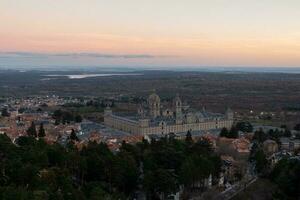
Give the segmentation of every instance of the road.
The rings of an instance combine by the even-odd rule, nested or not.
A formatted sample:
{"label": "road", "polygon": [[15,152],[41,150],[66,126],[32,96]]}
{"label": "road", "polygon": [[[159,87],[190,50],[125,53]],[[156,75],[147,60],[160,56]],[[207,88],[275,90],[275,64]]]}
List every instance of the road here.
{"label": "road", "polygon": [[224,191],[214,198],[212,199],[217,200],[229,200],[231,199],[239,193],[247,188],[257,180],[257,177],[255,177],[248,182],[242,181],[236,184],[235,184],[230,188]]}

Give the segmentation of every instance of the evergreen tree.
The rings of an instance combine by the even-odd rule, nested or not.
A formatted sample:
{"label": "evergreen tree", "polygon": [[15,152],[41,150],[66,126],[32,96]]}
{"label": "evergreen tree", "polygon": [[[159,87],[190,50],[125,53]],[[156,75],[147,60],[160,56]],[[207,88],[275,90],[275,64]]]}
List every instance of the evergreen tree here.
{"label": "evergreen tree", "polygon": [[291,135],[292,135],[290,130],[286,129],[284,131],[284,135],[283,133],[284,137],[291,137]]}
{"label": "evergreen tree", "polygon": [[175,193],[178,189],[178,185],[174,174],[168,170],[160,168],[150,172],[145,173],[144,182],[143,184],[149,198],[152,199],[156,199],[158,195],[162,195],[163,200],[164,199],[170,194]]}
{"label": "evergreen tree", "polygon": [[204,138],[200,138],[192,147],[192,151],[195,152],[197,152],[198,156],[199,154],[204,155],[209,155],[213,153],[213,147],[211,143],[208,139]]}
{"label": "evergreen tree", "polygon": [[229,133],[227,128],[225,127],[223,128],[222,129],[220,133],[220,137],[228,137]]}
{"label": "evergreen tree", "polygon": [[45,131],[43,125],[43,123],[41,123],[39,128],[38,137],[41,137],[39,138],[45,137]]}
{"label": "evergreen tree", "polygon": [[[211,175],[216,179],[221,170],[221,162],[220,158],[213,150],[210,142],[204,139],[194,142],[187,149],[185,141],[173,139],[162,138],[150,144],[145,141],[133,145],[123,142],[120,151],[113,153],[105,143],[90,142],[81,149],[77,149],[73,141],[78,139],[75,130],[72,130],[67,146],[62,146],[58,143],[52,144],[48,144],[43,140],[37,140],[33,137],[22,136],[16,139],[16,145],[4,134],[0,136],[0,199],[111,199],[134,199],[136,190],[143,188],[150,199],[167,198],[169,194],[174,194],[179,190],[179,185],[184,184],[185,188],[205,189],[204,181]],[[32,135],[34,124],[33,122],[28,133]],[[298,167],[293,171],[299,172]],[[143,176],[142,180],[138,178]]]}
{"label": "evergreen tree", "polygon": [[37,133],[35,124],[34,123],[33,121],[30,126],[27,130],[28,131],[26,131],[28,136],[37,137]]}
{"label": "evergreen tree", "polygon": [[238,133],[238,129],[234,126],[232,126],[229,133],[229,138],[238,138],[239,134]]}
{"label": "evergreen tree", "polygon": [[82,117],[80,115],[76,115],[75,118],[75,122],[78,123],[82,122]]}
{"label": "evergreen tree", "polygon": [[186,135],[185,142],[189,145],[191,145],[193,142],[191,131],[189,130]]}
{"label": "evergreen tree", "polygon": [[73,141],[79,141],[79,139],[76,134],[74,129],[72,129],[70,136],[70,140]]}
{"label": "evergreen tree", "polygon": [[63,114],[61,110],[55,110],[52,117],[55,119],[61,119]]}
{"label": "evergreen tree", "polygon": [[275,165],[270,176],[271,180],[278,186],[278,190],[274,196],[277,199],[286,199],[290,200],[295,199],[299,199],[300,195],[300,172],[299,174],[300,168],[300,161],[297,159],[291,159],[283,158]]}
{"label": "evergreen tree", "polygon": [[224,127],[224,129],[223,127],[220,133],[220,137],[234,138],[238,138],[239,134],[238,133],[238,129],[234,126],[232,126],[229,132],[227,129],[227,128]]}
{"label": "evergreen tree", "polygon": [[10,115],[10,114],[7,109],[8,108],[3,108],[1,112],[1,115],[4,117],[9,117]]}
{"label": "evergreen tree", "polygon": [[300,131],[300,123],[298,124],[296,124],[294,128],[294,130],[299,131]]}
{"label": "evergreen tree", "polygon": [[[259,143],[263,143],[264,141],[268,139],[268,137],[266,133],[261,129],[260,130],[255,132],[253,138],[253,139],[258,141]],[[275,132],[274,134],[276,134]]]}
{"label": "evergreen tree", "polygon": [[239,122],[236,124],[236,128],[240,131],[244,132],[248,132],[248,133],[253,131],[253,127],[251,123],[246,121],[247,122]]}
{"label": "evergreen tree", "polygon": [[285,129],[287,129],[287,125],[283,124],[285,125],[281,125],[280,128]]}
{"label": "evergreen tree", "polygon": [[265,154],[264,154],[263,150],[259,149],[261,150],[258,150],[255,154],[254,158],[255,162],[255,168],[257,172],[261,174],[266,172],[266,171],[268,167],[268,161]]}

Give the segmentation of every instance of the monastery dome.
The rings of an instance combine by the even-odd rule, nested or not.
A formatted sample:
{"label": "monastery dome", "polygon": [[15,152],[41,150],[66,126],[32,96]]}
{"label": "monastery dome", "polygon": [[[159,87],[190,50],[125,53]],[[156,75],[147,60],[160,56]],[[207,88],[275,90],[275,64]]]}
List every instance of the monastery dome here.
{"label": "monastery dome", "polygon": [[175,106],[179,103],[178,107],[180,104],[181,106],[181,100],[178,93],[177,95],[176,93],[176,96],[173,100],[173,102]]}
{"label": "monastery dome", "polygon": [[155,93],[151,94],[148,98],[148,101],[151,102],[160,102],[160,97]]}
{"label": "monastery dome", "polygon": [[177,92],[175,99],[174,97],[174,101],[181,101],[181,100],[178,93]]}
{"label": "monastery dome", "polygon": [[204,114],[202,112],[198,112],[194,114],[199,118],[197,119],[201,119],[205,118]]}

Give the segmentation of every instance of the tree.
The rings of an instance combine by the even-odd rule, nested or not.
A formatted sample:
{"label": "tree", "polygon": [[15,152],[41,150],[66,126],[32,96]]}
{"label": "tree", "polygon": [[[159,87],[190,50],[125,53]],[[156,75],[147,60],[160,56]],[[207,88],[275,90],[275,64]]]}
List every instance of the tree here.
{"label": "tree", "polygon": [[191,158],[187,158],[183,164],[182,163],[180,174],[180,180],[184,185],[188,187],[192,187],[194,183],[196,180],[195,176],[197,168],[197,166],[195,164],[193,159]]}
{"label": "tree", "polygon": [[32,199],[32,192],[27,190],[27,188],[23,187],[18,187],[8,186],[6,187],[1,187],[0,189],[1,199],[9,199],[11,200],[16,199],[20,199],[27,200]]}
{"label": "tree", "polygon": [[27,130],[27,135],[33,137],[37,137],[37,133],[35,124],[33,121],[30,126]]}
{"label": "tree", "polygon": [[115,106],[115,102],[113,101],[112,100],[110,107],[114,107]]}
{"label": "tree", "polygon": [[285,138],[286,137],[291,137],[291,135],[292,135],[290,130],[286,129],[285,129],[283,134]]}
{"label": "tree", "polygon": [[224,129],[223,127],[220,133],[220,137],[233,138],[238,138],[239,134],[238,133],[238,129],[234,126],[232,126],[229,132],[227,129],[227,128],[224,127]]}
{"label": "tree", "polygon": [[284,124],[280,126],[280,128],[285,129],[287,129],[287,125]]}
{"label": "tree", "polygon": [[263,149],[262,151],[261,149],[257,151],[254,157],[255,163],[255,168],[258,173],[265,173],[268,167],[268,161],[265,154],[264,155]]}
{"label": "tree", "polygon": [[190,130],[189,129],[186,135],[185,142],[189,145],[191,145],[193,142],[192,135]]}
{"label": "tree", "polygon": [[79,141],[79,139],[76,134],[74,129],[72,129],[70,136],[70,140],[73,141]]}
{"label": "tree", "polygon": [[279,161],[275,166],[272,171],[270,176],[272,181],[277,184],[278,188],[278,190],[275,195],[276,199],[298,199],[300,195],[300,172],[299,174],[300,168],[300,161],[297,159],[288,159],[284,158]]}
{"label": "tree", "polygon": [[239,134],[238,133],[238,129],[234,126],[232,126],[229,133],[229,138],[238,138]]}
{"label": "tree", "polygon": [[63,114],[61,110],[55,110],[52,117],[55,119],[60,120],[61,119]]}
{"label": "tree", "polygon": [[139,174],[139,170],[135,158],[134,160],[134,155],[132,155],[128,152],[121,151],[117,156],[114,162],[113,172],[114,176],[113,177],[113,181],[120,191],[121,191],[128,195],[132,193],[136,188]]}
{"label": "tree", "polygon": [[218,176],[221,170],[222,163],[219,157],[217,156],[198,155],[195,155],[188,157],[182,165],[181,168],[180,174],[179,174],[181,182],[189,189],[191,189],[195,187],[199,187],[199,182],[201,190],[205,186],[203,181],[211,175]]}
{"label": "tree", "polygon": [[239,122],[236,124],[236,128],[240,131],[249,133],[253,131],[253,127],[251,123],[246,121],[247,122]]}
{"label": "tree", "polygon": [[45,137],[45,131],[43,125],[43,123],[41,123],[39,128],[38,135],[39,138]]}
{"label": "tree", "polygon": [[274,130],[272,129],[270,129],[268,133],[268,135],[272,138],[277,138],[277,135],[276,135]]}
{"label": "tree", "polygon": [[268,139],[268,137],[266,133],[261,129],[258,130],[260,131],[255,131],[253,138],[253,139],[258,141],[259,143],[263,143],[264,141]]}
{"label": "tree", "polygon": [[156,170],[145,173],[144,184],[145,189],[150,197],[150,199],[156,199],[155,196],[163,195],[162,196],[165,200],[165,196],[177,192],[178,186],[177,182],[173,173],[167,170],[163,169],[156,169]]}
{"label": "tree", "polygon": [[295,136],[296,139],[300,139],[300,133],[296,133]]}
{"label": "tree", "polygon": [[220,133],[220,137],[228,137],[229,133],[227,128],[225,127],[223,128],[222,128]]}
{"label": "tree", "polygon": [[192,152],[193,152],[197,154],[205,155],[209,155],[213,153],[213,147],[211,143],[208,139],[204,138],[202,138],[198,140],[192,147]]}
{"label": "tree", "polygon": [[36,141],[33,137],[21,136],[16,139],[16,143],[20,146],[32,146],[34,145]]}
{"label": "tree", "polygon": [[94,186],[90,189],[90,191],[88,195],[90,200],[110,200],[114,199],[110,194],[103,190],[103,188],[98,185],[94,184],[96,185]]}
{"label": "tree", "polygon": [[76,115],[75,118],[75,122],[78,123],[82,122],[82,118],[81,115]]}
{"label": "tree", "polygon": [[[123,142],[119,152],[112,152],[105,143],[90,142],[81,149],[77,149],[73,141],[79,139],[73,129],[65,147],[58,143],[52,144],[48,144],[43,140],[37,140],[33,137],[23,136],[16,139],[14,144],[6,134],[0,134],[0,199],[108,199],[132,199],[136,198],[135,193],[137,189],[143,188],[150,199],[165,199],[171,194],[177,193],[179,183],[184,184],[186,188],[191,187],[204,188],[204,181],[211,175],[216,178],[220,172],[222,164],[220,157],[215,154],[208,140],[203,139],[191,144],[189,148],[184,141],[174,139],[162,138],[152,143],[144,141],[133,145]],[[34,124],[33,122],[28,132],[32,135]]]}
{"label": "tree", "polygon": [[3,108],[1,112],[1,115],[4,117],[9,117],[10,115],[10,114],[7,109],[8,108]]}
{"label": "tree", "polygon": [[249,160],[250,162],[254,162],[255,160],[255,156],[258,150],[261,148],[257,142],[253,142],[253,143],[250,150]]}
{"label": "tree", "polygon": [[294,130],[299,131],[300,131],[300,123],[299,123],[295,125]]}

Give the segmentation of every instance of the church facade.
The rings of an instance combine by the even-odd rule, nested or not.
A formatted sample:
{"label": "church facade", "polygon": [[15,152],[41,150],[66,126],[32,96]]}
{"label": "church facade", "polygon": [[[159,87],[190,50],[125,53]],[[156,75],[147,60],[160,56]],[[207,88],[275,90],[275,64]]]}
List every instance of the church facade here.
{"label": "church facade", "polygon": [[207,112],[204,108],[202,111],[196,111],[183,104],[179,96],[177,94],[171,105],[165,107],[161,105],[160,97],[157,94],[153,93],[148,98],[146,105],[139,105],[138,108],[137,113],[133,114],[120,114],[112,113],[111,108],[106,108],[104,115],[104,124],[109,127],[119,130],[134,134],[149,135],[154,134],[185,133],[189,131],[205,131],[222,129],[222,127],[231,128],[233,121],[233,112],[228,108],[225,114]]}

